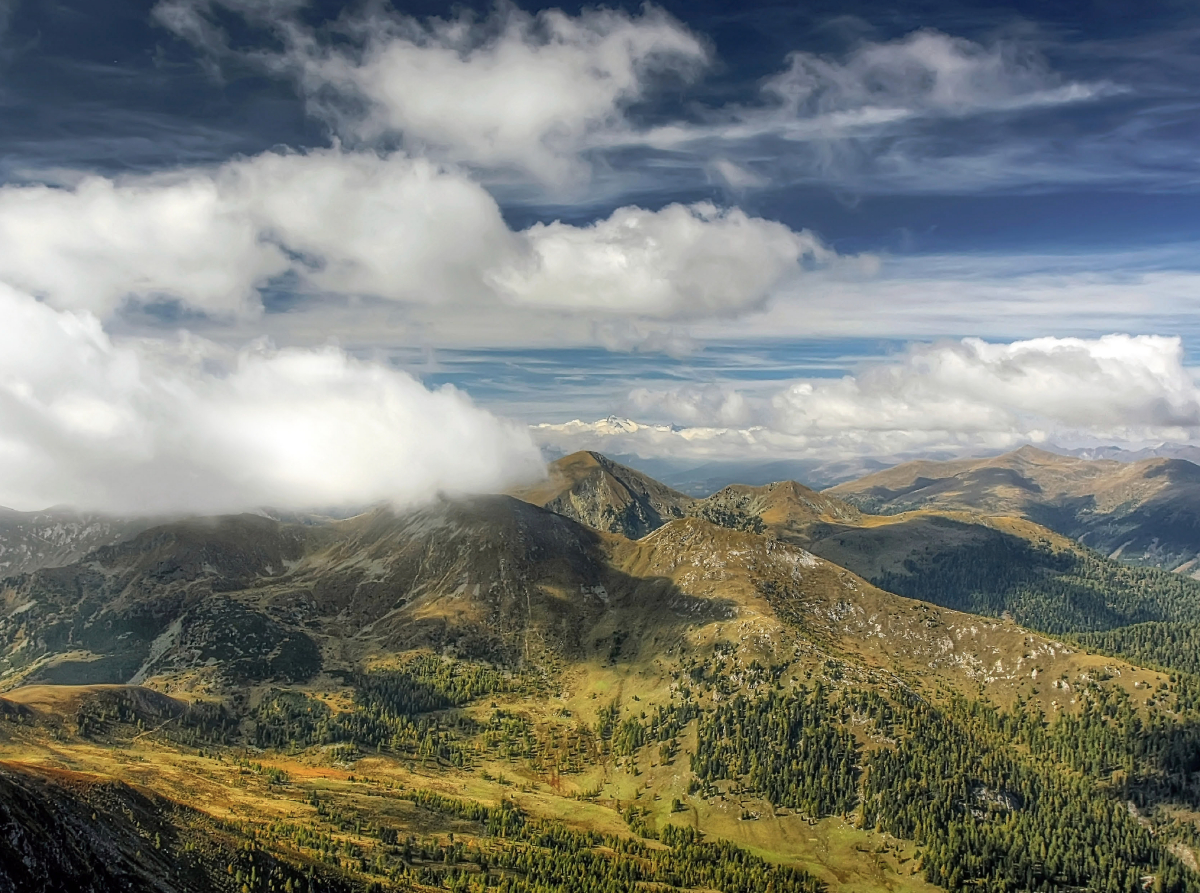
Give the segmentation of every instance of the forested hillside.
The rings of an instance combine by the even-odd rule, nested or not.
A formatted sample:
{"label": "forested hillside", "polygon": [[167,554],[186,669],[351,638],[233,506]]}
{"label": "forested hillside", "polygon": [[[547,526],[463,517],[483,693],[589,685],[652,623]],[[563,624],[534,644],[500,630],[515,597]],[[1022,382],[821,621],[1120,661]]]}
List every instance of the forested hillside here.
{"label": "forested hillside", "polygon": [[[21,870],[0,864],[0,891],[52,873],[82,879],[90,860],[104,859],[113,876],[94,890],[376,893],[386,890],[533,893],[836,891],[1200,891],[1200,681],[1194,673],[1195,581],[1108,560],[1029,522],[934,513],[878,518],[792,482],[761,488],[728,487],[633,540],[506,496],[443,501],[406,514],[382,507],[352,519],[298,525],[249,516],[157,527],[70,565],[9,578],[0,593],[0,758],[12,766],[14,790],[39,790],[43,806],[7,813]],[[80,836],[78,817],[94,815],[95,834]]]}
{"label": "forested hillside", "polygon": [[1148,666],[1158,666],[1200,676],[1200,624],[1189,623],[1148,622],[1115,629],[1074,636],[1075,640],[1085,647],[1106,653],[1122,655],[1133,662]]}
{"label": "forested hillside", "polygon": [[[1023,625],[1055,634],[1101,630],[1151,621],[1194,621],[1200,618],[1200,581],[1154,568],[1130,567],[1085,549],[1035,541],[1000,530],[987,528],[976,531],[972,541],[905,557],[896,569],[872,575],[871,582],[890,591],[973,613],[997,616],[1007,613]],[[821,543],[812,547],[821,553]],[[902,524],[896,534],[903,537]]]}

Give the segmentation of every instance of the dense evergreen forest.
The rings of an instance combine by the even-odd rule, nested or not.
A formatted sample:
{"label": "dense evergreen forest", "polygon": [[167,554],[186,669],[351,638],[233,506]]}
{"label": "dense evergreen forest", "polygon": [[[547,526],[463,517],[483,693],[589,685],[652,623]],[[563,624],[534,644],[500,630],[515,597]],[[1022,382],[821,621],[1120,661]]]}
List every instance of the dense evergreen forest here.
{"label": "dense evergreen forest", "polygon": [[1175,670],[1200,676],[1200,623],[1149,622],[1115,629],[1083,634],[1074,637],[1084,648],[1125,657],[1137,664]]}
{"label": "dense evergreen forest", "polygon": [[[1147,780],[1137,774],[1142,766],[1155,781],[1187,787],[1196,770],[1196,724],[1139,734],[1136,716],[1102,701],[1077,717],[1067,715],[1049,723],[1036,711],[1001,712],[955,697],[938,706],[916,698],[888,700],[867,692],[856,703],[897,746],[873,751],[864,761],[862,825],[921,843],[926,878],[950,889],[1131,891],[1143,888],[1143,878],[1153,875],[1155,890],[1200,890],[1200,878],[1181,864],[1126,804],[1130,790]],[[1186,741],[1178,752],[1173,749],[1176,734]],[[1154,756],[1141,763],[1134,755],[1151,751]]]}
{"label": "dense evergreen forest", "polygon": [[[954,696],[935,704],[902,689],[885,696],[874,690],[770,692],[759,699],[738,698],[703,715],[693,766],[701,779],[736,778],[776,806],[797,808],[813,817],[858,809],[858,824],[921,844],[925,878],[949,889],[1138,891],[1143,878],[1155,876],[1155,890],[1200,891],[1200,877],[1186,868],[1128,806],[1131,801],[1145,806],[1166,797],[1200,809],[1200,714],[1195,710],[1194,685],[1158,693],[1171,709],[1146,723],[1120,688],[1096,684],[1079,693],[1086,707],[1078,715],[1065,713],[1052,720],[1024,704],[1007,712]],[[866,743],[859,745],[850,729],[869,730]]]}
{"label": "dense evergreen forest", "polygon": [[910,557],[903,562],[903,570],[879,574],[870,580],[882,589],[965,612],[996,616],[1007,613],[1020,624],[1055,635],[1099,631],[1148,622],[1200,622],[1200,581],[1162,570],[1121,564],[1085,549],[1059,549],[996,531],[987,540]]}
{"label": "dense evergreen forest", "polygon": [[858,773],[855,737],[839,719],[839,710],[821,685],[811,692],[803,688],[786,694],[775,690],[753,700],[740,695],[719,705],[699,722],[697,749],[691,759],[692,770],[701,781],[709,782],[721,779],[743,779],[749,789],[762,793],[773,805],[793,808],[813,817],[848,814],[855,807]]}

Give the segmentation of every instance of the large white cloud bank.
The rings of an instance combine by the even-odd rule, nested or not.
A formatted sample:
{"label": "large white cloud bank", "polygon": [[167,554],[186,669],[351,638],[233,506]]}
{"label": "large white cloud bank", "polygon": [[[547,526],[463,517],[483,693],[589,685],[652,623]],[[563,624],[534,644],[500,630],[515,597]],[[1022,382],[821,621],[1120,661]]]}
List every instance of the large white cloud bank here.
{"label": "large white cloud bank", "polygon": [[447,494],[489,491],[540,474],[541,460],[525,428],[498,419],[452,388],[430,391],[406,373],[355,360],[337,349],[273,349],[263,344],[232,354],[207,341],[183,335],[176,339],[114,344],[91,313],[58,310],[0,285],[0,505],[31,510],[57,504],[122,513],[219,512],[266,506],[288,509],[354,507],[384,500],[407,506]]}
{"label": "large white cloud bank", "polygon": [[274,31],[282,47],[277,53],[255,53],[249,58],[295,80],[314,113],[329,122],[344,140],[373,144],[398,139],[408,150],[481,168],[512,170],[557,187],[588,173],[580,155],[603,133],[631,131],[625,110],[651,93],[660,78],[689,79],[708,63],[708,48],[679,21],[651,5],[634,15],[619,10],[585,7],[575,16],[551,9],[532,14],[503,3],[482,19],[467,11],[448,18],[419,19],[375,5],[342,18],[336,41],[303,25],[283,4],[260,5],[237,0],[164,0],[154,7],[156,20],[219,59],[235,53],[212,13],[222,6]]}
{"label": "large white cloud bank", "polygon": [[1200,431],[1200,391],[1178,338],[1116,334],[1091,339],[1048,337],[1008,343],[990,343],[977,338],[915,346],[894,360],[870,364],[851,377],[799,381],[771,393],[749,393],[727,385],[692,385],[667,390],[635,389],[628,397],[634,413],[658,423],[641,424],[619,420],[539,426],[536,431],[541,441],[565,447],[695,456],[699,458],[883,456],[932,450],[1003,449],[1030,442],[1069,445],[1193,440]]}
{"label": "large white cloud bank", "polygon": [[60,309],[86,309],[107,317],[130,300],[173,300],[205,314],[252,317],[261,311],[261,290],[286,276],[289,289],[316,295],[364,296],[418,305],[497,306],[664,319],[733,315],[762,305],[777,288],[801,275],[803,264],[836,259],[811,233],[705,203],[648,209],[628,205],[586,227],[555,222],[513,232],[490,193],[459,171],[422,158],[333,149],[296,153],[268,153],[216,166],[114,180],[92,175],[71,186],[0,186],[0,281],[34,294]]}

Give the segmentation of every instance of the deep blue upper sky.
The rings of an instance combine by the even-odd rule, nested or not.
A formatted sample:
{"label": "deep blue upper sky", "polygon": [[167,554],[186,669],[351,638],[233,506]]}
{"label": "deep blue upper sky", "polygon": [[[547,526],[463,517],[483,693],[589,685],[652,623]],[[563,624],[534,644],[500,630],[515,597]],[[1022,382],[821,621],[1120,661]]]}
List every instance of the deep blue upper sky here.
{"label": "deep blue upper sky", "polygon": [[[716,63],[701,83],[666,92],[636,111],[644,119],[752,100],[762,80],[779,71],[790,51],[839,54],[865,40],[886,42],[926,27],[982,43],[1018,39],[1064,80],[1112,81],[1125,91],[1104,99],[1012,117],[933,122],[916,136],[937,152],[957,153],[1000,142],[1026,146],[1032,156],[1093,171],[1080,182],[989,183],[986,178],[947,184],[821,182],[798,176],[740,196],[684,171],[670,171],[625,193],[551,206],[498,193],[514,225],[547,218],[586,221],[631,200],[653,207],[675,199],[712,198],[816,232],[840,249],[915,252],[1096,250],[1196,240],[1200,233],[1195,146],[1200,139],[1195,111],[1200,94],[1200,6],[1163,0],[1136,4],[1115,1],[1071,3],[887,3],[667,2],[660,5],[711,42]],[[292,85],[247,66],[226,63],[218,79],[191,45],[168,33],[150,19],[152,3],[121,0],[19,0],[11,5],[1,59],[5,126],[0,134],[0,175],[18,181],[31,169],[64,168],[115,172],[222,160],[282,145],[293,147],[328,145],[327,128],[309,116]],[[224,22],[244,47],[272,39],[226,14]],[[336,17],[345,4],[313,3],[305,15],[314,23]],[[396,5],[414,15],[446,14],[446,4],[415,2]],[[578,4],[556,4],[570,13]]]}

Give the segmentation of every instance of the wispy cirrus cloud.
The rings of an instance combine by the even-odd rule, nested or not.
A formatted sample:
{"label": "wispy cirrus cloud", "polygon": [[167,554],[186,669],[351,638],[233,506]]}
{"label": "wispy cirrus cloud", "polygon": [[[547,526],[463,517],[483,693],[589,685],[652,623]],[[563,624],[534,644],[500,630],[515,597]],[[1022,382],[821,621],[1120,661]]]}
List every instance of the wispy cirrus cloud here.
{"label": "wispy cirrus cloud", "polygon": [[[1072,79],[1061,74],[1028,42],[1001,39],[985,44],[927,28],[891,41],[864,41],[843,55],[799,51],[789,54],[784,69],[761,82],[757,101],[694,110],[690,117],[629,135],[608,134],[615,144],[646,145],[665,152],[676,164],[708,165],[733,191],[790,184],[817,184],[861,194],[984,193],[1000,189],[1060,187],[1064,184],[1115,180],[1147,166],[1132,158],[1114,166],[1121,140],[1072,138],[1067,149],[1055,138],[1032,135],[1019,123],[1049,110],[1081,107],[1122,96],[1129,86],[1106,79]],[[1147,169],[1140,176],[1163,176]]]}
{"label": "wispy cirrus cloud", "polygon": [[652,146],[671,147],[702,140],[741,141],[767,136],[799,141],[824,141],[860,137],[892,131],[905,122],[923,118],[961,118],[1078,103],[1119,92],[1121,88],[1109,82],[1068,81],[1056,73],[1031,49],[1005,40],[985,45],[932,30],[921,30],[895,41],[862,43],[841,60],[810,52],[794,52],[788,57],[786,69],[762,82],[760,103],[711,110],[709,122],[692,125],[668,125],[650,130],[644,136]]}
{"label": "wispy cirrus cloud", "polygon": [[1195,295],[1200,284],[1193,243],[1104,252],[884,255],[874,257],[875,264],[841,264],[807,278],[804,293],[782,291],[762,312],[740,319],[735,330],[699,321],[691,332],[700,341],[735,336],[747,340],[814,337],[902,337],[928,339],[972,333],[993,339],[1028,338],[1046,332],[1069,332],[1092,337],[1115,331],[1152,332],[1173,330],[1194,338],[1198,332],[1194,319]]}
{"label": "wispy cirrus cloud", "polygon": [[[162,0],[154,9],[159,22],[203,51],[214,64],[235,58],[292,80],[312,111],[345,140],[368,145],[401,145],[411,151],[472,166],[512,199],[537,201],[558,193],[599,197],[661,188],[666,171],[695,187],[714,177],[736,191],[809,181],[869,192],[896,186],[924,191],[997,188],[1027,181],[1045,183],[1048,166],[1086,180],[1097,171],[1038,148],[1000,122],[1116,96],[1128,88],[1111,80],[1070,78],[1056,71],[1029,41],[999,39],[984,44],[925,27],[894,40],[862,41],[843,53],[794,50],[778,72],[759,83],[756,98],[709,106],[687,100],[686,89],[712,67],[713,53],[704,39],[661,10],[647,5],[639,15],[587,7],[574,17],[551,9],[532,15],[502,4],[482,19],[469,13],[422,19],[372,7],[316,28],[301,22],[291,2],[262,5],[233,0]],[[275,35],[279,50],[235,49],[216,21],[215,9],[235,12]],[[642,116],[639,104],[656,97],[663,82],[685,86],[682,100],[658,108],[653,121]],[[982,119],[991,130],[983,141],[951,130]],[[917,176],[922,163],[934,172]]]}

